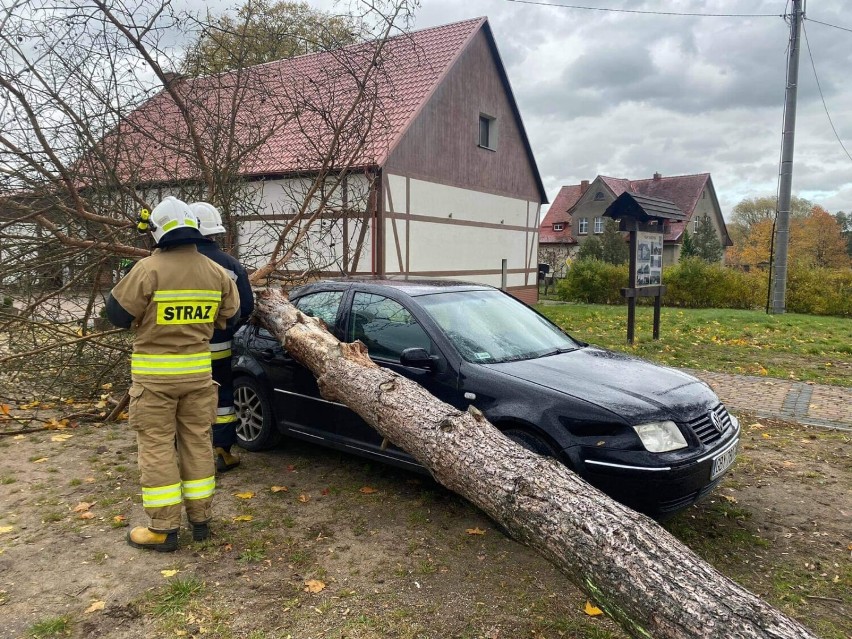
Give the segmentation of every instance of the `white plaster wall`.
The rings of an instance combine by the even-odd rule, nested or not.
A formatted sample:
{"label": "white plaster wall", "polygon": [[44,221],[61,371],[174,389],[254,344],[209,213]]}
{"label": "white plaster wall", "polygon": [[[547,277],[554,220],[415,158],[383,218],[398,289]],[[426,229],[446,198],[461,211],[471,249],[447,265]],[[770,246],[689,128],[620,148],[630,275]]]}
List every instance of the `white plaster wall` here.
{"label": "white plaster wall", "polygon": [[[502,259],[507,259],[507,269],[536,268],[537,234],[521,230],[463,225],[454,222],[484,222],[535,229],[540,207],[538,203],[411,179],[410,215],[433,217],[436,222],[396,219],[395,223],[388,219],[385,223],[385,266],[388,274],[405,270],[406,260],[411,274],[452,271],[470,271],[443,277],[473,281],[500,286]],[[398,213],[406,213],[406,179],[400,176],[387,175],[387,187],[391,197],[386,197],[386,207]],[[535,285],[535,274],[509,273],[506,286]],[[495,274],[478,274],[474,272],[494,269]],[[406,254],[406,238],[410,251]]]}

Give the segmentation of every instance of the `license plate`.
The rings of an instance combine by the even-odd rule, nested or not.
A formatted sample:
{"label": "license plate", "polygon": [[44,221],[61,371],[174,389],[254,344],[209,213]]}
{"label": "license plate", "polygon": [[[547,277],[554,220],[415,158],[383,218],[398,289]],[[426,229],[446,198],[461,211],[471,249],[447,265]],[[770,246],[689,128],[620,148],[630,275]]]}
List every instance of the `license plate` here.
{"label": "license plate", "polygon": [[737,450],[737,443],[728,450],[713,459],[712,469],[710,479],[713,480],[726,471],[732,464],[736,458]]}

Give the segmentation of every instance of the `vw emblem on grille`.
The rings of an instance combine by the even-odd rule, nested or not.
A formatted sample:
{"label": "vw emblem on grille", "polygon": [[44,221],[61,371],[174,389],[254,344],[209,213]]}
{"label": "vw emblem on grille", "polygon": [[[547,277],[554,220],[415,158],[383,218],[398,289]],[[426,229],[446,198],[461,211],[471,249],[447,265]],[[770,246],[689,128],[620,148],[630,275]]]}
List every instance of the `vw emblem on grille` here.
{"label": "vw emblem on grille", "polygon": [[724,427],[719,417],[714,411],[709,411],[711,421],[718,432],[722,432]]}

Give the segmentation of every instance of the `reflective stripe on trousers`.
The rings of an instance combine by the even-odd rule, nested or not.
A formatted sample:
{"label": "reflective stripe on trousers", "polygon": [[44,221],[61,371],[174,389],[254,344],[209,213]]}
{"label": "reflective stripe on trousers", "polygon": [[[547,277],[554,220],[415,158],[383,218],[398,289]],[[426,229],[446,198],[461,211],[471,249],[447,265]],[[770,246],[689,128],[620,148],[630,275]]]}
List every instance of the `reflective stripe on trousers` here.
{"label": "reflective stripe on trousers", "polygon": [[225,424],[238,421],[238,420],[234,406],[230,406],[226,407],[221,407],[217,408],[216,424]]}

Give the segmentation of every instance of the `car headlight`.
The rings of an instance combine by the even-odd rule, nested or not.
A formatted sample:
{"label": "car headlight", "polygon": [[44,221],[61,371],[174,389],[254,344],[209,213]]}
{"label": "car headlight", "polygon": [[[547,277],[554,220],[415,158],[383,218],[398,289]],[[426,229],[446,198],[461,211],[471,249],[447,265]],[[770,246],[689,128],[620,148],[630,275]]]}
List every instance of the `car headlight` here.
{"label": "car headlight", "polygon": [[684,448],[688,445],[676,424],[671,421],[663,421],[659,422],[653,422],[632,426],[646,449],[651,452],[665,452]]}

